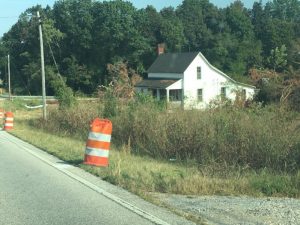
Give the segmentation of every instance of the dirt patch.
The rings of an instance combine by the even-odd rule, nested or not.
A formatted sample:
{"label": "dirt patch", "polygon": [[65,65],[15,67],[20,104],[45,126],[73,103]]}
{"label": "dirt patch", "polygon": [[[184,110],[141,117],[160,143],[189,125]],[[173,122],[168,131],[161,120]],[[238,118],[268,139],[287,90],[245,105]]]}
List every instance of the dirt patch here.
{"label": "dirt patch", "polygon": [[246,225],[256,225],[260,224],[265,225],[300,225],[300,200],[287,198],[254,198],[245,196],[241,197],[215,196],[189,196],[177,195],[155,194],[155,197],[170,207],[183,212],[194,215],[196,217],[200,217],[206,220],[208,224],[218,224],[227,225],[232,224],[236,225],[241,224]]}

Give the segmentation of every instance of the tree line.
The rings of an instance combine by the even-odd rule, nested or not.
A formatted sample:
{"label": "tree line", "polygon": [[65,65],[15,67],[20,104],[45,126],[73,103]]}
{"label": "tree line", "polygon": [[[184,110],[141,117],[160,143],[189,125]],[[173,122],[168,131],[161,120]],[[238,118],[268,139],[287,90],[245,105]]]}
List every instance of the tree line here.
{"label": "tree line", "polygon": [[254,2],[252,9],[246,9],[241,0],[237,0],[225,8],[219,8],[207,0],[184,0],[177,8],[167,7],[158,11],[152,6],[140,9],[135,8],[132,3],[120,0],[102,2],[89,0],[57,0],[53,6],[43,8],[39,5],[30,8],[20,15],[19,19],[1,39],[0,44],[0,79],[6,83],[6,57],[9,52],[11,59],[11,65],[13,89],[14,93],[31,94],[41,94],[40,55],[38,33],[38,21],[35,15],[38,10],[41,14],[45,41],[45,49],[47,93],[52,95],[58,79],[63,79],[72,90],[78,94],[93,94],[100,85],[107,85],[112,79],[106,65],[122,62],[139,74],[145,76],[147,69],[157,56],[156,50],[158,43],[164,43],[168,52],[182,52],[201,51],[212,64],[237,80],[244,81],[254,76],[269,73],[281,76],[280,85],[289,80],[294,79],[300,72],[300,0],[274,0],[264,4],[260,1]]}

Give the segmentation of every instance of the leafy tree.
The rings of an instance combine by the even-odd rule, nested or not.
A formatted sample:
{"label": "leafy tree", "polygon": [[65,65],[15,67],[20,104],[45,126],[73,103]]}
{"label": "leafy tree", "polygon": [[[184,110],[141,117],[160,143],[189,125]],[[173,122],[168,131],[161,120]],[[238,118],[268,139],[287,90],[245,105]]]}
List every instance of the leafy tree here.
{"label": "leafy tree", "polygon": [[8,52],[6,48],[2,42],[1,40],[0,43],[0,78],[2,82],[1,86],[2,85],[4,85],[4,81],[6,80],[6,74],[7,60],[6,55],[7,57],[7,52]]}
{"label": "leafy tree", "polygon": [[276,48],[271,50],[270,56],[268,58],[268,64],[269,68],[273,69],[275,71],[282,71],[286,68],[287,62],[287,56],[286,49],[285,45],[282,45],[280,48],[276,47]]}
{"label": "leafy tree", "polygon": [[205,23],[205,12],[206,8],[211,6],[208,0],[184,0],[181,5],[177,9],[177,13],[179,17],[182,22],[184,28],[184,32],[187,42],[185,49],[189,51],[197,51],[206,49],[212,37],[212,34]]}
{"label": "leafy tree", "polygon": [[[240,0],[235,1],[229,6],[225,8],[218,8],[207,0],[185,0],[175,9],[171,7],[164,8],[159,12],[152,6],[148,6],[144,9],[137,10],[130,2],[120,0],[108,1],[78,0],[57,0],[52,8],[48,7],[44,8],[38,5],[27,10],[21,14],[19,20],[2,38],[0,44],[0,79],[5,80],[6,54],[11,54],[11,62],[12,80],[14,92],[30,94],[40,94],[40,56],[38,26],[38,22],[35,16],[37,9],[42,15],[45,48],[46,78],[49,83],[58,78],[57,72],[61,75],[65,83],[74,90],[89,94],[95,92],[100,84],[110,84],[112,78],[107,66],[109,64],[113,65],[119,62],[123,62],[142,75],[156,58],[156,48],[158,43],[166,43],[167,51],[173,52],[188,51],[201,51],[213,65],[232,76],[238,80],[245,80],[248,69],[265,67],[283,73],[284,80],[291,80],[293,76],[288,71],[294,70],[296,74],[300,68],[299,48],[300,30],[300,2],[296,0],[273,0],[264,5],[259,1],[254,3],[252,9],[246,9]],[[46,92],[55,93],[54,88],[50,84]],[[287,84],[281,83],[283,90]]]}
{"label": "leafy tree", "polygon": [[226,21],[229,27],[231,35],[232,45],[228,57],[229,55],[228,65],[229,73],[242,75],[246,74],[249,69],[254,66],[257,66],[261,64],[261,46],[260,42],[256,38],[254,32],[254,28],[247,10],[244,7],[243,3],[240,1],[236,1],[226,8]]}
{"label": "leafy tree", "polygon": [[[98,62],[103,68],[108,63],[113,63],[118,61],[121,59],[126,59],[130,65],[138,70],[145,71],[141,62],[139,58],[143,58],[144,54],[151,49],[147,38],[143,37],[141,33],[138,29],[136,18],[138,18],[137,10],[133,6],[131,3],[118,0],[116,1],[99,3],[95,3],[94,15],[95,19],[94,26],[94,42],[93,44],[94,48],[93,54]],[[103,82],[107,80],[104,76],[101,81]]]}
{"label": "leafy tree", "polygon": [[166,43],[167,49],[172,52],[180,52],[183,47],[185,43],[184,29],[183,26],[182,22],[180,20],[176,15],[174,8],[170,7],[169,8],[165,8],[160,12],[162,16],[161,30],[160,31],[163,42]]}
{"label": "leafy tree", "polygon": [[64,109],[69,108],[75,105],[76,104],[76,100],[74,96],[73,90],[69,87],[66,84],[64,80],[58,77],[55,77],[57,78],[51,80],[50,84],[54,91],[54,94],[58,100],[60,109]]}
{"label": "leafy tree", "polygon": [[88,63],[91,58],[89,53],[91,49],[92,40],[92,36],[91,32],[93,28],[92,4],[92,0],[60,0],[54,3],[52,15],[55,22],[55,27],[60,30],[65,34],[65,38],[63,40],[63,47],[61,50],[62,58],[68,57],[72,54],[77,58],[83,63]]}
{"label": "leafy tree", "polygon": [[300,16],[299,18],[300,12],[300,2],[297,0],[272,0],[274,1],[269,1],[267,4],[267,9],[268,7],[270,11],[270,15],[274,18],[276,18],[285,21],[293,22],[300,21]]}
{"label": "leafy tree", "polygon": [[289,48],[287,53],[288,60],[288,64],[292,65],[294,69],[299,70],[300,68],[300,38],[296,38],[296,39],[292,41],[290,49]]}
{"label": "leafy tree", "polygon": [[253,32],[253,27],[249,16],[247,11],[244,7],[243,3],[241,1],[237,0],[229,6],[226,10],[226,19],[229,26],[231,30],[231,32],[235,34],[235,36],[241,40],[243,40],[249,37],[249,36],[252,37],[254,33]]}
{"label": "leafy tree", "polygon": [[94,84],[92,79],[93,77],[92,71],[88,70],[88,69],[84,64],[80,64],[77,59],[73,56],[69,57],[71,58],[65,58],[61,64],[62,64],[62,69],[66,78],[66,84],[71,87],[74,91],[79,91],[84,93],[91,94],[94,89],[95,89]]}
{"label": "leafy tree", "polygon": [[144,71],[148,68],[149,68],[157,56],[157,51],[156,51],[158,43],[163,43],[164,41],[162,37],[161,29],[163,20],[162,15],[152,6],[148,6],[144,9],[141,9],[137,11],[136,18],[137,29],[140,33],[144,39],[147,46],[140,57],[140,61],[143,65],[144,70],[138,69],[136,70],[140,73],[143,74]]}

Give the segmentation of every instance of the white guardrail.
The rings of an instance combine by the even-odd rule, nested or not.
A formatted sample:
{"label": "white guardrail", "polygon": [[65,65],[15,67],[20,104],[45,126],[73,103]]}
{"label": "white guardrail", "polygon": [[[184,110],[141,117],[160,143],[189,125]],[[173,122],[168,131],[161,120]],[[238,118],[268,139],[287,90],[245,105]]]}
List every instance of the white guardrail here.
{"label": "white guardrail", "polygon": [[[20,99],[27,100],[38,99],[42,99],[42,96],[18,96],[12,95],[11,98],[14,99],[18,98]],[[46,99],[51,100],[55,100],[57,99],[53,96],[46,96]],[[0,94],[0,98],[9,98],[9,95],[3,94],[1,96]]]}
{"label": "white guardrail", "polygon": [[[14,96],[16,95],[10,97],[13,99],[20,99],[27,100],[42,99],[42,96]],[[79,101],[95,101],[99,100],[99,98],[87,97],[77,97],[76,99]],[[46,96],[46,100],[56,100],[58,99],[54,96]],[[8,99],[9,97],[9,95],[5,94],[0,94],[0,98]]]}

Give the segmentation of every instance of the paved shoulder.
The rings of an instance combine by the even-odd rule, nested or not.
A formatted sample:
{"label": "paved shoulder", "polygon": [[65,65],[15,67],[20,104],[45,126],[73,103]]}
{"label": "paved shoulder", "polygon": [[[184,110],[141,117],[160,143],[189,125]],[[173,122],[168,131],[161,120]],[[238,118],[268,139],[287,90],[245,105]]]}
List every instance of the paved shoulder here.
{"label": "paved shoulder", "polygon": [[80,169],[67,164],[56,158],[10,135],[3,131],[0,131],[0,153],[1,157],[0,164],[0,221],[4,224],[38,224],[40,225],[47,224],[137,224],[141,225],[146,224],[194,224],[186,220],[173,214],[166,210],[144,201],[138,197],[105,182],[98,178],[87,173]]}

